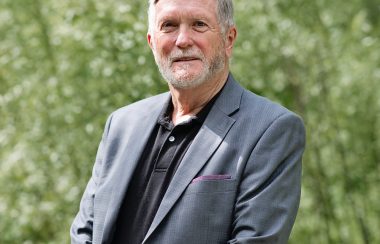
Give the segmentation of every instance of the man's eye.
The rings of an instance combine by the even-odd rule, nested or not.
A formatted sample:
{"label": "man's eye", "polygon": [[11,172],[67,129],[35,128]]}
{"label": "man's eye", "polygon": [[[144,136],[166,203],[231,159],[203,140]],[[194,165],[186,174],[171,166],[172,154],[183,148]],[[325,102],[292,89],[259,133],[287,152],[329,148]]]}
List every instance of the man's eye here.
{"label": "man's eye", "polygon": [[197,27],[203,27],[207,26],[206,23],[205,23],[201,21],[197,21],[193,24]]}
{"label": "man's eye", "polygon": [[206,23],[202,21],[196,21],[195,23],[194,21],[193,27],[196,31],[203,32],[205,32],[207,30],[207,26],[208,27]]}
{"label": "man's eye", "polygon": [[165,22],[161,25],[161,29],[165,31],[169,31],[175,28],[176,27],[174,23],[170,22]]}

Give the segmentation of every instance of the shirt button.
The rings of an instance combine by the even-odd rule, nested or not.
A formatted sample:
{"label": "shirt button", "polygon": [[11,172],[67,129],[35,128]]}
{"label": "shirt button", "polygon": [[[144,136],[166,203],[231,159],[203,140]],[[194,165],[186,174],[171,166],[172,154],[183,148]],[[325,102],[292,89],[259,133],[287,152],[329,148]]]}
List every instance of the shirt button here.
{"label": "shirt button", "polygon": [[175,141],[175,137],[174,136],[170,136],[168,140],[171,142],[174,142]]}

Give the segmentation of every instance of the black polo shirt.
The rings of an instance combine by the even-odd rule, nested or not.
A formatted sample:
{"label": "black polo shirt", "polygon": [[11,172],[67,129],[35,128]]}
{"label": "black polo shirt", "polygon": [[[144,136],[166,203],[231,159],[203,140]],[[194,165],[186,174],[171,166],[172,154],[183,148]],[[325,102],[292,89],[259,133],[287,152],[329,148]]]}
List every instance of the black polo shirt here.
{"label": "black polo shirt", "polygon": [[116,222],[114,235],[112,243],[133,244],[140,244],[143,240],[151,224],[169,184],[177,169],[182,159],[202,125],[205,119],[218,95],[216,95],[197,115],[192,117],[186,121],[174,126],[171,117],[173,110],[173,105],[170,97],[163,109],[159,117],[156,125],[145,147],[135,171],[131,182],[124,197],[123,203]]}

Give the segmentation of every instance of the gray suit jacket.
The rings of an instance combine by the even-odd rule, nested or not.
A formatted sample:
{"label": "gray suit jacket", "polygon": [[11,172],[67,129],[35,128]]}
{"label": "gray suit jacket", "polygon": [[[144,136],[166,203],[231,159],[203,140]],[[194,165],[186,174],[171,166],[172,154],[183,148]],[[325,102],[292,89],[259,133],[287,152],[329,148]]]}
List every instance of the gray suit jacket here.
{"label": "gray suit jacket", "polygon": [[[244,89],[230,75],[225,87],[212,108],[199,132],[188,150],[170,184],[146,236],[143,243],[177,244],[252,243],[286,243],[296,216],[300,197],[301,175],[301,159],[305,142],[304,126],[300,118],[283,107]],[[141,153],[169,94],[165,93],[138,102],[115,111],[108,119],[98,151],[92,175],[82,198],[80,209],[71,227],[71,243],[110,243],[120,206]]]}

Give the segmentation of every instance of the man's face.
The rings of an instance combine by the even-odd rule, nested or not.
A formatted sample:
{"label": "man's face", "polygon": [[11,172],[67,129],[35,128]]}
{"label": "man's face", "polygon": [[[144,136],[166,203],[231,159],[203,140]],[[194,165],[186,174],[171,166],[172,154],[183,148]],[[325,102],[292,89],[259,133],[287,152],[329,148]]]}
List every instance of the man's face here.
{"label": "man's face", "polygon": [[148,33],[148,42],[152,49],[156,62],[163,77],[174,87],[183,89],[196,87],[204,83],[209,81],[218,74],[228,69],[227,60],[231,53],[232,46],[228,44],[228,39],[222,33],[217,16],[217,0],[160,0],[155,7],[155,17],[152,23],[151,33]]}

